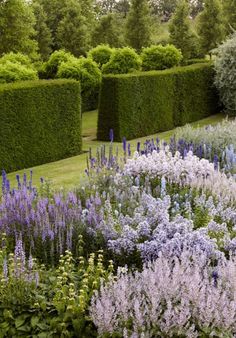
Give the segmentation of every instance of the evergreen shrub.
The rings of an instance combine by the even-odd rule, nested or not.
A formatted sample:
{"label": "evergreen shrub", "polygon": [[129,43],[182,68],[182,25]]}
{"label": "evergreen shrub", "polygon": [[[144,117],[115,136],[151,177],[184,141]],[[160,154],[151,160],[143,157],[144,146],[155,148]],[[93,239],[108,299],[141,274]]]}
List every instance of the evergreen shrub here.
{"label": "evergreen shrub", "polygon": [[81,58],[77,59],[75,58],[61,64],[58,69],[57,76],[59,78],[73,79],[81,82],[81,86],[82,104],[82,110],[85,111],[89,110],[96,109],[98,105],[98,97],[101,80],[101,72],[96,63],[92,59],[88,58]]}
{"label": "evergreen shrub", "polygon": [[136,53],[134,49],[127,47],[123,48],[119,48],[114,51],[111,57],[109,62],[103,65],[102,70],[103,74],[125,74],[140,70],[141,68],[141,61],[140,56]]}
{"label": "evergreen shrub", "polygon": [[155,45],[148,47],[143,49],[143,50],[141,54],[142,64],[142,68],[144,71],[157,70],[162,70],[174,67],[174,66],[178,66],[180,62],[182,59],[182,55],[181,51],[174,46],[172,45],[168,45],[164,46],[160,45],[153,46]]}
{"label": "evergreen shrub", "polygon": [[38,78],[37,71],[30,67],[25,66],[19,63],[15,63],[8,61],[5,63],[0,63],[0,83],[7,83],[19,81],[31,80],[35,80]]}
{"label": "evergreen shrub", "polygon": [[57,160],[79,154],[82,148],[81,132],[80,91],[80,85],[77,81],[63,80],[55,80],[47,81],[39,80],[37,81],[28,81],[11,84],[4,84],[0,85],[0,145],[0,169],[4,169],[9,172]]}
{"label": "evergreen shrub", "polygon": [[105,64],[108,63],[112,55],[113,51],[113,49],[107,45],[102,44],[104,45],[99,45],[92,49],[88,52],[88,57],[90,58],[98,64],[100,68]]}
{"label": "evergreen shrub", "polygon": [[214,70],[211,64],[206,63],[204,64],[198,64],[185,67],[177,67],[169,70],[145,72],[132,74],[120,75],[108,75],[103,77],[101,88],[99,108],[98,127],[97,136],[99,140],[109,140],[109,132],[112,128],[114,132],[114,140],[121,141],[123,137],[130,139],[154,134],[158,132],[169,130],[187,123],[199,120],[218,112],[218,98],[213,84],[214,80]]}

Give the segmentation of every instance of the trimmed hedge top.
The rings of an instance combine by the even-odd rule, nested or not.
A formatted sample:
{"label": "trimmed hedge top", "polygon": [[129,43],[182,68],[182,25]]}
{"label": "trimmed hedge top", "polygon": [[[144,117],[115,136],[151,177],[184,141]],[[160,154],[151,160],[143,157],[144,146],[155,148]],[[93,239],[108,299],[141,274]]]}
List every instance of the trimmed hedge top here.
{"label": "trimmed hedge top", "polygon": [[81,153],[82,144],[81,133],[81,110],[80,85],[77,81],[69,80],[40,80],[38,81],[29,81],[0,85],[0,149],[0,169],[4,169],[9,172],[57,160]]}
{"label": "trimmed hedge top", "polygon": [[214,70],[211,64],[205,63],[182,67],[178,67],[162,71],[139,72],[135,73],[120,75],[108,75],[103,77],[101,90],[99,107],[98,130],[97,136],[99,140],[109,140],[109,130],[114,129],[114,137],[116,141],[121,141],[124,136],[128,139],[132,139],[157,133],[157,132],[169,130],[181,125],[198,120],[215,113],[219,110],[218,103],[218,98],[213,84],[214,80]]}

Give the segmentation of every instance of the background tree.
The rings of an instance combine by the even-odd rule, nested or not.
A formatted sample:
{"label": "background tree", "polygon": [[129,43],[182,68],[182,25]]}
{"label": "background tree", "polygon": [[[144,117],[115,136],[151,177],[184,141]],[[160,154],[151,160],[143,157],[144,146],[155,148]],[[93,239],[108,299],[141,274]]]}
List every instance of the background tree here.
{"label": "background tree", "polygon": [[144,47],[150,45],[151,39],[151,31],[150,27],[151,23],[151,16],[149,6],[147,0],[132,0],[130,10],[127,17],[126,32],[126,38],[129,45],[138,51],[139,51]]}
{"label": "background tree", "polygon": [[149,0],[149,2],[151,9],[152,13],[161,17],[162,21],[166,21],[165,22],[169,20],[171,16],[174,12],[176,8],[178,0]]}
{"label": "background tree", "polygon": [[88,28],[88,29],[90,33],[93,28],[95,23],[96,15],[95,8],[95,4],[94,0],[82,0],[84,1],[80,1],[81,11],[82,15],[86,18],[86,25]]}
{"label": "background tree", "polygon": [[185,59],[189,59],[191,57],[192,51],[194,47],[193,45],[196,38],[191,30],[189,15],[189,6],[186,0],[181,0],[176,8],[175,12],[172,19],[169,27],[170,37],[170,43],[174,44],[174,45],[182,51],[183,56]]}
{"label": "background tree", "polygon": [[119,24],[117,17],[113,14],[110,13],[101,17],[96,26],[93,32],[92,37],[92,42],[93,46],[96,46],[100,44],[107,44],[112,47],[121,47],[123,44],[123,33]]}
{"label": "background tree", "polygon": [[236,29],[236,0],[224,0],[223,3],[223,12],[226,23],[226,29],[227,33],[231,33],[232,31],[232,27],[235,31]]}
{"label": "background tree", "polygon": [[96,11],[99,16],[108,15],[106,14],[113,13],[115,10],[116,4],[116,0],[95,0],[95,5]]}
{"label": "background tree", "polygon": [[221,4],[219,0],[205,0],[204,10],[201,13],[199,17],[198,28],[198,33],[200,37],[200,43],[202,52],[205,54],[211,53],[211,50],[215,48],[223,39],[225,34],[224,30],[223,17],[223,13]]}
{"label": "background tree", "polygon": [[53,51],[60,49],[59,45],[57,41],[57,32],[58,26],[65,14],[65,8],[68,1],[66,0],[49,0],[51,1],[45,0],[35,0],[38,1],[43,7],[44,11],[47,15],[47,18],[46,23],[50,30],[52,38],[52,47]]}
{"label": "background tree", "polygon": [[0,0],[0,55],[13,51],[14,52],[21,52],[29,55],[36,58],[37,47],[37,43],[34,39],[35,33],[34,28],[35,22],[35,18],[32,10],[25,0]]}
{"label": "background tree", "polygon": [[36,34],[35,35],[35,40],[37,41],[38,45],[38,50],[43,60],[47,60],[52,50],[51,48],[52,44],[52,38],[50,30],[46,23],[47,17],[42,5],[38,2],[36,1],[32,3],[32,7],[35,17],[36,21],[34,26]]}
{"label": "background tree", "polygon": [[192,17],[194,18],[203,10],[204,4],[204,0],[189,0],[190,6],[190,12]]}
{"label": "background tree", "polygon": [[70,52],[76,56],[85,55],[87,50],[89,49],[89,45],[88,32],[86,25],[86,20],[84,16],[82,16],[81,7],[77,0],[69,0],[64,10],[64,15],[63,19],[59,22],[57,30],[57,36],[56,34],[57,42],[59,48],[64,49]]}
{"label": "background tree", "polygon": [[127,18],[126,17],[130,9],[130,1],[128,0],[120,0],[120,1],[116,3],[115,7],[115,11],[120,14],[121,14],[123,18]]}

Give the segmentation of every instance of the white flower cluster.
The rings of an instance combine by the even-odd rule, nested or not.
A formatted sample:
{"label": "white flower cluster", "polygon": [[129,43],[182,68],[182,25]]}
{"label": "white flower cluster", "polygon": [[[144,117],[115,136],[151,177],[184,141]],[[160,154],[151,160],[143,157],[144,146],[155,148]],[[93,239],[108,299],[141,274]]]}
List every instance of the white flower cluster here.
{"label": "white flower cluster", "polygon": [[[235,204],[236,200],[236,183],[233,177],[228,177],[223,173],[214,169],[214,165],[207,160],[201,159],[189,152],[185,158],[182,158],[179,152],[176,152],[174,156],[169,151],[167,147],[166,148],[159,151],[161,152],[154,151],[150,154],[146,155],[140,155],[136,152],[133,158],[128,160],[124,168],[124,173],[122,174],[135,176],[142,175],[149,176],[149,178],[164,177],[171,183],[178,184],[181,186],[188,186],[199,190],[208,192],[215,197],[216,197],[225,204]],[[117,181],[119,181],[119,174],[117,174]]]}

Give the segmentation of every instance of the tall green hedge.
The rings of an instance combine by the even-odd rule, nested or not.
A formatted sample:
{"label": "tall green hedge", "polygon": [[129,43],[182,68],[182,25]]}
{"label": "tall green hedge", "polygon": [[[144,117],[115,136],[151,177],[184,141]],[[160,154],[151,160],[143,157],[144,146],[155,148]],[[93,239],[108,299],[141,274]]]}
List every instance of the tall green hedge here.
{"label": "tall green hedge", "polygon": [[218,112],[218,99],[215,88],[213,86],[214,71],[211,64],[198,64],[185,67],[180,67],[162,71],[157,71],[119,75],[110,75],[103,77],[100,96],[97,139],[102,140],[109,140],[109,129],[114,129],[114,139],[119,142],[124,136],[129,139],[150,135],[162,131],[173,129],[174,127],[198,120]]}
{"label": "tall green hedge", "polygon": [[80,153],[82,148],[81,127],[81,109],[80,86],[78,82],[70,80],[39,80],[0,85],[0,169],[4,169],[8,172],[41,164],[75,155]]}

